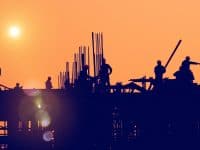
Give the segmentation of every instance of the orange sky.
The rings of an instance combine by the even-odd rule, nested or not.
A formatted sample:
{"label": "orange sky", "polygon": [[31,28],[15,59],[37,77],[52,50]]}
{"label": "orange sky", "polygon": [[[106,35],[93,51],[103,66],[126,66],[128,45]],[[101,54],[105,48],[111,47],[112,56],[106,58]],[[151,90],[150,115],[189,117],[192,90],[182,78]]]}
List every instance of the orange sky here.
{"label": "orange sky", "polygon": [[[112,83],[119,81],[126,82],[131,78],[137,78],[145,75],[149,76],[153,76],[153,69],[157,59],[161,59],[164,65],[179,39],[183,41],[175,56],[167,69],[165,76],[172,77],[172,75],[179,67],[182,60],[186,55],[190,55],[193,60],[200,61],[200,8],[200,1],[196,0],[185,1],[181,0],[169,0],[165,1],[157,0],[64,0],[0,0],[0,65],[3,72],[0,78],[0,82],[11,87],[15,86],[15,82],[20,82],[26,88],[44,88],[44,83],[48,75],[52,75],[53,85],[57,88],[57,76],[60,70],[64,70],[66,60],[72,61],[73,53],[77,51],[79,45],[91,45],[91,32],[104,32],[104,46],[107,62],[113,66]],[[16,25],[20,26],[22,30],[22,34],[20,38],[15,40],[7,36],[8,28],[12,25]],[[192,68],[196,77],[196,81],[200,83],[200,66],[196,66]]]}

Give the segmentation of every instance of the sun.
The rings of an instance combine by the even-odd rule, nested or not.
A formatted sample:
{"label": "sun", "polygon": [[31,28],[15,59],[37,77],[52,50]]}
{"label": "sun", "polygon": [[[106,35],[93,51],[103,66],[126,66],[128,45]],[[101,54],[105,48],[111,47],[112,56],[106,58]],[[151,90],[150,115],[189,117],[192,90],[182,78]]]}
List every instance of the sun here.
{"label": "sun", "polygon": [[19,37],[21,32],[19,27],[17,26],[11,26],[9,29],[9,36],[13,38],[15,38]]}

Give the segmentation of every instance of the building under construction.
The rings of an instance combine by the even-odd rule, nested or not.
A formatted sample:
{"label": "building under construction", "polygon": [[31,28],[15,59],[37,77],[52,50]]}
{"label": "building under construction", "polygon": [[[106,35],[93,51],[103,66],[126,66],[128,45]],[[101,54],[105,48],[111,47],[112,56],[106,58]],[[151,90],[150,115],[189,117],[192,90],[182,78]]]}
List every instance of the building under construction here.
{"label": "building under construction", "polygon": [[[176,79],[162,79],[157,81],[156,78],[148,78],[144,77],[136,79],[130,79],[128,84],[117,83],[114,85],[110,85],[109,80],[109,74],[113,71],[105,61],[103,46],[103,33],[92,33],[92,46],[91,50],[88,46],[80,46],[78,52],[74,54],[74,60],[71,66],[66,61],[66,70],[59,73],[58,78],[58,83],[59,89],[23,89],[18,84],[16,88],[11,89],[1,84],[0,99],[1,108],[0,111],[0,149],[40,149],[93,150],[114,150],[169,149],[200,149],[200,87],[198,83],[193,83],[193,79],[185,72],[183,67],[175,73]],[[180,39],[164,67],[166,69],[181,43]],[[103,64],[109,69],[109,73],[104,75]]]}

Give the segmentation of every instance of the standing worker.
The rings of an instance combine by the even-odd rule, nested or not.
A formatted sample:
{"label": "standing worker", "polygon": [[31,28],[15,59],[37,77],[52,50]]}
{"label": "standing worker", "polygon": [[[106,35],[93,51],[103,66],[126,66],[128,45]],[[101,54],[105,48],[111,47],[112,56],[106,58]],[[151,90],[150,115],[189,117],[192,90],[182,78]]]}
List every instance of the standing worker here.
{"label": "standing worker", "polygon": [[92,82],[91,84],[92,78],[88,73],[89,66],[88,65],[84,65],[82,71],[81,69],[80,74],[78,78],[77,83],[79,85],[77,85],[81,90],[86,91],[91,91],[92,89]]}
{"label": "standing worker", "polygon": [[112,69],[110,65],[106,63],[106,61],[104,57],[102,60],[102,64],[100,68],[99,74],[100,80],[100,85],[103,87],[110,87],[110,80],[109,76],[112,72]]}
{"label": "standing worker", "polygon": [[163,79],[163,75],[166,71],[165,67],[163,66],[162,65],[161,61],[159,60],[158,59],[157,64],[154,69],[155,77],[156,84],[160,84],[159,85],[161,84]]}
{"label": "standing worker", "polygon": [[49,90],[53,88],[51,81],[51,77],[49,76],[46,82],[45,81],[46,89],[48,89]]}
{"label": "standing worker", "polygon": [[195,65],[199,65],[200,63],[196,62],[190,61],[190,57],[188,56],[186,56],[185,61],[184,59],[181,66],[181,70],[182,69],[186,71],[189,71],[190,70],[190,66],[191,64]]}
{"label": "standing worker", "polygon": [[188,56],[186,56],[185,60],[183,60],[181,65],[180,70],[182,76],[185,81],[188,81],[192,83],[195,78],[194,77],[193,73],[190,69],[190,65],[192,64],[193,65],[200,65],[200,63],[196,62],[190,61],[190,57]]}

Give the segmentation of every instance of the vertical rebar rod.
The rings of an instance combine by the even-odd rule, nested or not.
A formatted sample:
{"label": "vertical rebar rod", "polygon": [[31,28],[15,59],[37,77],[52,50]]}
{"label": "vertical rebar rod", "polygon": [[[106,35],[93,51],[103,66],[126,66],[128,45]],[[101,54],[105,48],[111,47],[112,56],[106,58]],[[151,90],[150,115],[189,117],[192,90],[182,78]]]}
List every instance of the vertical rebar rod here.
{"label": "vertical rebar rod", "polygon": [[90,74],[90,51],[89,50],[90,50],[88,45],[88,74],[89,76]]}
{"label": "vertical rebar rod", "polygon": [[95,70],[96,63],[95,58],[95,54],[94,41],[94,32],[92,32],[92,43],[93,57],[93,62],[94,72],[94,76],[96,76],[96,68]]}

